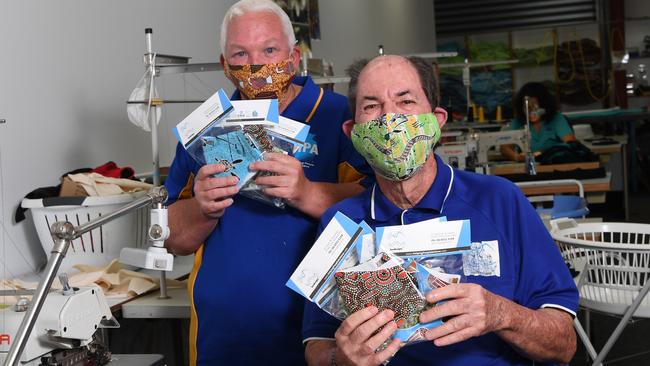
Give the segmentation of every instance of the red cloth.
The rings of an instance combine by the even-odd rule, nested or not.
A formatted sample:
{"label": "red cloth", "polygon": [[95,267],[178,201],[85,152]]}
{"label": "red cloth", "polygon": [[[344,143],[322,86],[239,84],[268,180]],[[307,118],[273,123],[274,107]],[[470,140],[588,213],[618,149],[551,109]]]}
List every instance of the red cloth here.
{"label": "red cloth", "polygon": [[93,169],[93,171],[107,177],[117,178],[130,179],[134,178],[135,173],[133,168],[129,167],[118,167],[115,162],[111,161],[106,163]]}

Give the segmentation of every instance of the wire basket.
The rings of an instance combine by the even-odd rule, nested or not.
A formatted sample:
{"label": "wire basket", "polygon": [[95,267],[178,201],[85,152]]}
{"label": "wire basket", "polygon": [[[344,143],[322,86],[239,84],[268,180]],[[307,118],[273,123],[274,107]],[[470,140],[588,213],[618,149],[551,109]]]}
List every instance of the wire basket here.
{"label": "wire basket", "polygon": [[[580,304],[586,308],[618,315],[622,315],[632,303],[646,283],[650,280],[650,225],[630,223],[577,223],[572,219],[560,219],[551,221],[551,234],[557,243],[566,262],[580,274],[576,279],[580,295]],[[646,318],[650,317],[650,297],[646,297],[642,301],[634,316]]]}
{"label": "wire basket", "polygon": [[[100,267],[108,264],[114,259],[119,258],[120,250],[125,247],[146,247],[148,222],[149,221],[148,208],[144,207],[113,220],[86,233],[72,241],[65,258],[61,264],[59,271],[67,271],[77,264],[83,264]],[[51,225],[58,221],[68,221],[75,226],[79,226],[91,220],[112,212],[142,196],[137,194],[120,194],[120,195],[97,197],[56,197],[40,199],[24,199],[20,205],[28,210],[32,219],[42,246],[48,256],[54,244],[50,231]]]}

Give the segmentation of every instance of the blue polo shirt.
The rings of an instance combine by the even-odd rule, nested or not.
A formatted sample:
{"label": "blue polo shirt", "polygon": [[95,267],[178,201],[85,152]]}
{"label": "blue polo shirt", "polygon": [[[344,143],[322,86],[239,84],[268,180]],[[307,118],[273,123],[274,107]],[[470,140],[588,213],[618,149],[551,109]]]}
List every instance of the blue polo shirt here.
{"label": "blue polo shirt", "polygon": [[[448,220],[471,219],[471,238],[473,242],[495,240],[499,241],[500,277],[468,276],[466,281],[479,284],[490,291],[531,309],[550,307],[561,309],[575,316],[579,301],[577,289],[556,245],[532,206],[515,185],[499,177],[480,175],[450,168],[436,155],[437,175],[430,189],[413,209],[402,210],[389,201],[379,187],[374,185],[358,196],[339,202],[328,210],[321,219],[321,230],[338,210],[357,222],[364,220],[373,228],[390,225],[409,224],[445,215]],[[531,361],[524,358],[494,333],[491,333],[449,346],[437,347],[431,342],[419,343],[402,348],[390,362],[390,366],[407,365],[531,365]],[[341,321],[330,316],[311,302],[307,302],[303,322],[303,341],[318,338],[332,338]]]}
{"label": "blue polo shirt", "polygon": [[[532,150],[536,152],[543,152],[557,145],[566,145],[563,139],[569,135],[573,135],[573,131],[565,117],[560,113],[556,113],[554,117],[549,121],[542,120],[540,123],[542,124],[539,131],[533,127],[533,123],[531,123],[531,130]],[[513,119],[510,124],[510,129],[514,130],[523,128],[521,122],[516,119]]]}
{"label": "blue polo shirt", "polygon": [[[312,243],[317,229],[317,221],[290,207],[281,209],[237,195],[232,206],[227,208],[218,225],[196,254],[195,265],[190,277],[189,289],[192,301],[192,314],[190,342],[190,359],[200,365],[304,365],[304,351],[301,344],[302,298],[285,287],[285,283]],[[358,181],[371,172],[362,157],[358,155],[341,129],[342,123],[351,117],[346,97],[325,91],[308,78],[302,77],[294,80],[303,89],[281,115],[311,125],[309,138],[304,148],[294,153],[302,163],[308,180],[321,182]],[[192,179],[200,167],[179,143],[165,186],[169,189],[170,204],[191,192]],[[240,99],[236,92],[232,99]]]}

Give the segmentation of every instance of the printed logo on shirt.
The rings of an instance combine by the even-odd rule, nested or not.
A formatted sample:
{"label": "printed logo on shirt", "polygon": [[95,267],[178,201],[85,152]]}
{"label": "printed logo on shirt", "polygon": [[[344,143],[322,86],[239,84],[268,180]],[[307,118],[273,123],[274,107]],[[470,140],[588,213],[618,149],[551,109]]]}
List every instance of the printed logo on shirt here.
{"label": "printed logo on shirt", "polygon": [[304,145],[294,148],[294,155],[298,160],[302,162],[303,168],[308,168],[314,166],[314,159],[318,154],[318,145],[316,141],[316,137],[313,133],[309,133]]}

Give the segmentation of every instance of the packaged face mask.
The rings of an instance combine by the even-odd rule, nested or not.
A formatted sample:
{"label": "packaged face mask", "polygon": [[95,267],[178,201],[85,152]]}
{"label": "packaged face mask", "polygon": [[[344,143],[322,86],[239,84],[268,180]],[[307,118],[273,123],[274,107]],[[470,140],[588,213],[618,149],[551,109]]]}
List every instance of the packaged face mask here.
{"label": "packaged face mask", "polygon": [[446,286],[450,284],[458,284],[465,280],[462,264],[462,253],[451,253],[453,254],[429,258],[424,258],[417,261],[413,261],[412,264],[415,268],[415,275],[417,280],[418,288],[425,295],[432,290]]}
{"label": "packaged face mask", "polygon": [[[245,196],[274,206],[279,208],[283,208],[287,205],[284,199],[267,195],[263,191],[264,187],[255,183],[256,177],[271,176],[275,174],[263,171],[259,171],[244,185],[240,191],[241,194]],[[284,153],[284,151],[274,146],[273,142],[262,125],[243,125],[243,130],[259,151],[263,154],[269,152],[275,152]]]}
{"label": "packaged face mask", "polygon": [[435,114],[431,113],[416,115],[411,115],[390,113],[383,115],[377,119],[363,123],[354,125],[351,134],[351,139],[356,150],[364,157],[377,173],[389,180],[398,181],[406,180],[414,175],[424,164],[433,151],[433,147],[439,140],[441,133]]}
{"label": "packaged face mask", "polygon": [[[408,225],[378,227],[376,233],[364,221],[358,224],[338,211],[333,219],[329,222],[289,280],[287,286],[316,304],[320,309],[341,320],[370,305],[394,311],[398,329],[379,349],[384,349],[395,337],[404,345],[425,341],[426,331],[443,324],[444,319],[437,319],[428,323],[419,323],[419,315],[437,304],[427,303],[425,296],[430,290],[464,281],[463,268],[463,254],[470,250],[470,231],[469,220],[446,221],[445,216]],[[380,253],[366,260],[370,253]]]}
{"label": "packaged face mask", "polygon": [[418,323],[419,314],[423,311],[426,305],[426,301],[412,282],[410,277],[401,265],[391,261],[385,253],[380,253],[380,259],[379,263],[384,262],[380,267],[363,270],[359,270],[355,267],[336,273],[335,278],[337,283],[339,295],[349,315],[370,305],[376,306],[379,310],[390,309],[395,313],[395,320],[400,328],[408,328]]}
{"label": "packaged face mask", "polygon": [[254,173],[249,170],[249,165],[254,162],[262,159],[262,153],[253,143],[243,130],[239,129],[232,130],[228,129],[223,130],[216,128],[211,131],[214,135],[209,134],[205,135],[200,138],[202,152],[205,164],[221,164],[225,166],[225,171],[214,175],[220,177],[234,176],[239,179],[237,185],[240,189],[244,186],[254,177]]}

